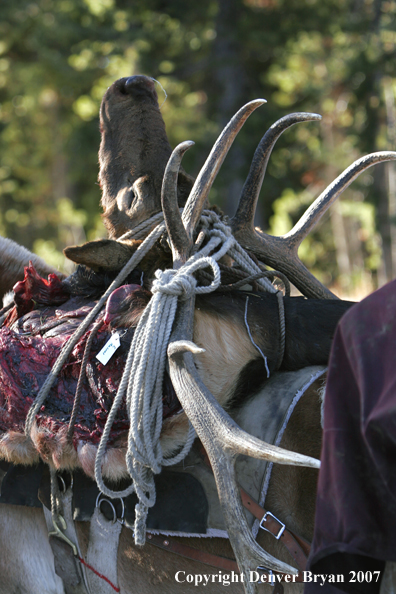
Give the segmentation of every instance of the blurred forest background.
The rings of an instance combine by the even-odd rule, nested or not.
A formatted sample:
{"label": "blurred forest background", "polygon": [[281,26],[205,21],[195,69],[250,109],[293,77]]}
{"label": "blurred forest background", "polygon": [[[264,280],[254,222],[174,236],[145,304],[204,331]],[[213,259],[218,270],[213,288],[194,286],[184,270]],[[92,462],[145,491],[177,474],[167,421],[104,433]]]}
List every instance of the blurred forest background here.
{"label": "blurred forest background", "polygon": [[[395,93],[396,89],[396,2],[389,0],[199,0],[132,0],[2,0],[0,8],[0,233],[35,251],[49,262],[65,270],[62,248],[105,235],[100,219],[97,153],[99,145],[98,110],[104,91],[116,78],[141,73],[157,78],[169,96],[161,108],[172,146],[189,138],[197,143],[183,161],[186,171],[196,176],[222,126],[245,102],[261,96],[269,102],[254,113],[240,133],[221,170],[210,199],[232,215],[256,146],[262,135],[276,119],[294,111],[320,112],[323,122],[301,124],[284,133],[273,152],[262,191],[257,222],[272,234],[285,234],[324,187],[357,158],[368,152],[396,149]],[[394,164],[373,167],[351,186],[301,247],[299,256],[320,279],[338,293],[359,297],[396,276],[396,183]],[[164,95],[158,86],[160,102]]]}

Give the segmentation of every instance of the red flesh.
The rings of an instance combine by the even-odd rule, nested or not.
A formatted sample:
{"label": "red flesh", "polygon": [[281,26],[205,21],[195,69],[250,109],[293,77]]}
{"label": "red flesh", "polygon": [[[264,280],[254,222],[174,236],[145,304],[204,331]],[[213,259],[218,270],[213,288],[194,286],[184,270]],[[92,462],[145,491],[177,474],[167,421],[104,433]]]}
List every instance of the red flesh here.
{"label": "red flesh", "polygon": [[[11,320],[0,331],[0,434],[10,430],[22,432],[28,411],[56,360],[61,348],[94,305],[94,301],[79,297],[68,298],[61,287],[61,283],[55,274],[47,281],[38,276],[33,267],[29,266],[25,271],[25,279],[16,285],[17,293],[17,311],[28,311],[15,322]],[[111,336],[109,325],[105,323],[99,331],[93,342],[86,370],[86,378],[82,392],[80,409],[75,426],[74,439],[97,443],[100,438],[123,372],[126,358],[134,330],[129,329],[120,347],[104,367],[95,357]],[[90,329],[78,342],[70,355],[37,418],[38,425],[54,433],[68,425],[85,345]],[[109,441],[110,445],[128,431],[129,423],[124,401],[113,425]],[[163,418],[170,416],[181,407],[173,391],[167,388],[164,400]],[[114,309],[116,299],[112,301],[110,310]],[[117,298],[126,291],[118,290]],[[39,303],[41,308],[32,309]],[[134,289],[135,285],[131,285],[130,290]]]}

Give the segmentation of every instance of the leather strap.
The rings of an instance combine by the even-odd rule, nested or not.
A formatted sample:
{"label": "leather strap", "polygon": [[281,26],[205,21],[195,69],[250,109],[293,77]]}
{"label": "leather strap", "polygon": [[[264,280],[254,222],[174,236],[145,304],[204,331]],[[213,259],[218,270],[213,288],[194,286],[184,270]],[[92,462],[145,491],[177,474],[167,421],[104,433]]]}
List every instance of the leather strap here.
{"label": "leather strap", "polygon": [[[170,537],[147,533],[147,542],[157,547],[162,549],[192,560],[197,561],[216,568],[228,571],[234,571],[239,573],[239,568],[237,562],[232,559],[202,551],[174,540]],[[294,578],[294,582],[303,582],[303,575],[300,571]],[[276,584],[279,584],[278,580],[284,581],[286,574],[277,573]],[[280,593],[283,590],[279,589]]]}
{"label": "leather strap", "polygon": [[284,524],[257,503],[240,487],[240,491],[242,502],[245,508],[249,510],[256,518],[260,520],[260,527],[267,530],[276,538],[283,543],[296,562],[300,570],[305,570],[310,547],[309,543],[286,528]]}
{"label": "leather strap", "polygon": [[208,565],[228,571],[234,571],[239,573],[239,568],[237,563],[235,560],[205,552],[171,539],[171,538],[148,533],[146,537],[149,544],[152,544],[157,547],[171,552],[192,560],[201,562]]}
{"label": "leather strap", "polygon": [[85,560],[82,556],[73,516],[72,501],[73,493],[71,484],[64,492],[58,491],[57,496],[57,501],[63,521],[60,527],[53,518],[51,511],[43,504],[43,508],[50,538],[50,544],[54,554],[55,562],[55,572],[63,579],[67,594],[112,594],[119,592],[117,573],[117,562],[119,538],[122,526],[117,520],[115,509],[113,521],[109,521],[103,516],[99,506],[96,506],[90,522],[90,536]]}
{"label": "leather strap", "polygon": [[66,527],[61,530],[55,528],[51,511],[44,505],[42,506],[49,534],[49,542],[54,555],[55,567],[55,572],[63,580],[66,590],[70,594],[91,594],[89,587],[88,577],[84,567],[76,560],[81,556],[81,552],[73,518],[72,503],[72,488],[70,487],[63,493],[59,493],[59,499],[62,509],[62,516],[65,522]]}
{"label": "leather strap", "polygon": [[[307,560],[310,552],[310,543],[301,537],[291,531],[272,514],[259,505],[242,487],[239,487],[243,506],[253,514],[256,518],[260,520],[260,527],[267,530],[276,538],[282,542],[296,562],[300,572],[306,569]],[[201,446],[201,452],[207,466],[211,468],[210,460],[202,444]]]}

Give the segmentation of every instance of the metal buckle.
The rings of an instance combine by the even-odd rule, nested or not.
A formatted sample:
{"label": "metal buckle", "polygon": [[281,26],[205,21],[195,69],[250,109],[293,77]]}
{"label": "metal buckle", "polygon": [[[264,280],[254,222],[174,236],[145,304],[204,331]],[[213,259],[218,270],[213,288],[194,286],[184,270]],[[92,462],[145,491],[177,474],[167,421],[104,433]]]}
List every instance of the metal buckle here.
{"label": "metal buckle", "polygon": [[[260,523],[260,528],[270,533],[271,534],[278,540],[280,539],[286,527],[284,523],[283,523],[275,516],[270,512],[268,510],[264,515]],[[267,516],[271,516],[274,519],[279,523],[281,527],[277,535],[273,534],[270,530],[263,525],[267,518]]]}
{"label": "metal buckle", "polygon": [[57,478],[60,484],[59,488],[62,495],[64,495],[68,489],[72,489],[73,488],[74,480],[73,474],[70,470],[70,483],[69,488],[66,484],[66,480],[61,476],[63,475],[57,474]]}
{"label": "metal buckle", "polygon": [[66,493],[69,489],[73,490],[74,479],[73,472],[69,470],[67,472],[67,470],[63,472],[68,473],[70,476],[70,483],[68,486],[67,482],[60,472],[56,472],[56,479],[58,483],[59,491],[60,495],[65,495]]}
{"label": "metal buckle", "polygon": [[109,499],[105,497],[100,493],[99,493],[96,500],[96,506],[101,512],[100,507],[101,503],[104,502],[108,503],[111,508],[113,512],[113,518],[111,521],[113,525],[117,521],[122,524],[124,524],[125,505],[124,504],[123,498],[118,498],[121,502],[122,509],[121,516],[118,520],[117,515],[117,513],[113,504]]}

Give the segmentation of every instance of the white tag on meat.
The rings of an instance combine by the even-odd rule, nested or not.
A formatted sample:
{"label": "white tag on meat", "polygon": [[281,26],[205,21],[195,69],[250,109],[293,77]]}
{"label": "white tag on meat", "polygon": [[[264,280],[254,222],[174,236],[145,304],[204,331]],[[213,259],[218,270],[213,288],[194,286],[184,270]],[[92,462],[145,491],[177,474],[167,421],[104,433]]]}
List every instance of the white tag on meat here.
{"label": "white tag on meat", "polygon": [[114,333],[96,356],[97,359],[104,365],[106,365],[112,356],[119,347],[120,345],[120,337],[118,333]]}

